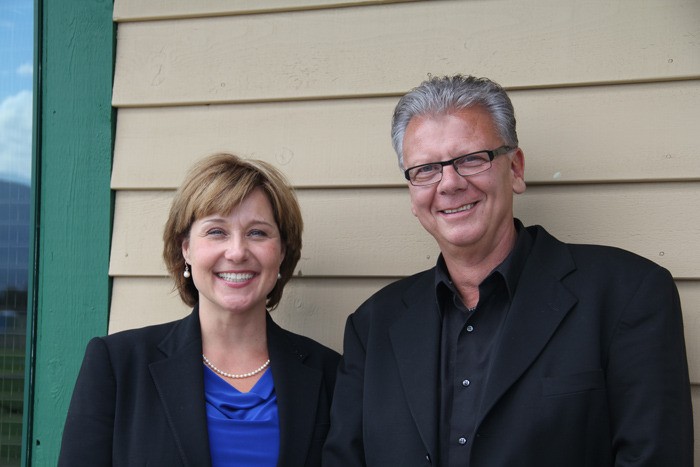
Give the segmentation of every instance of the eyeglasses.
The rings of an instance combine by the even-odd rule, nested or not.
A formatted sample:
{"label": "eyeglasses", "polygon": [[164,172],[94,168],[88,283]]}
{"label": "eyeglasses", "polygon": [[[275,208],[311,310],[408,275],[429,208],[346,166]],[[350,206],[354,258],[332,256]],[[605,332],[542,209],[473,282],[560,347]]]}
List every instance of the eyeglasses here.
{"label": "eyeglasses", "polygon": [[516,148],[508,146],[502,146],[493,150],[484,150],[460,156],[456,158],[446,161],[423,164],[409,168],[404,173],[405,177],[413,186],[425,186],[437,183],[442,179],[443,167],[452,165],[458,174],[465,177],[477,174],[485,171],[489,169],[494,158],[499,155],[506,153]]}

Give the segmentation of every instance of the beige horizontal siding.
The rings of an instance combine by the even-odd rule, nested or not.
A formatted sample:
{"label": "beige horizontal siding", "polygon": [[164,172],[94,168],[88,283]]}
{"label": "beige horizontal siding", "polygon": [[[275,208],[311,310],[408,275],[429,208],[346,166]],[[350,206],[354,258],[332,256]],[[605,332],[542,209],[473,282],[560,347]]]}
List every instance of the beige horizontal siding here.
{"label": "beige horizontal siding", "polygon": [[113,281],[112,298],[110,311],[109,334],[121,331],[156,324],[168,322],[179,319],[187,315],[192,310],[181,301],[178,294],[173,289],[173,282],[167,277],[118,277]]}
{"label": "beige horizontal siding", "polygon": [[307,335],[341,352],[344,328],[347,316],[358,308],[364,301],[381,288],[396,280],[396,278],[332,278],[302,279],[294,278],[285,289],[279,308],[271,313],[275,321],[285,328],[297,333]]}
{"label": "beige horizontal siding", "polygon": [[[700,191],[697,183],[668,183],[664,184],[586,185],[565,187],[551,186],[531,186],[524,195],[516,198],[516,214],[527,224],[542,224],[561,239],[569,242],[606,244],[625,248],[649,258],[670,269],[677,278],[700,279],[700,249],[695,247],[700,229],[700,216],[696,213],[700,202]],[[438,247],[411,214],[407,189],[387,189],[337,190],[300,190],[298,194],[305,221],[304,249],[296,274],[307,276],[400,276],[433,266]],[[111,275],[157,276],[165,272],[160,258],[162,229],[173,192],[122,191],[117,193],[110,270]]]}
{"label": "beige horizontal siding", "polygon": [[[112,189],[175,189],[192,163],[205,155],[216,152],[232,152],[243,156],[264,159],[280,167],[296,187],[351,186],[397,186],[405,183],[394,156],[389,136],[390,120],[397,98],[368,99],[156,108],[120,109],[117,125]],[[584,87],[573,89],[513,91],[511,95],[518,116],[521,145],[526,153],[526,176],[529,183],[554,183],[700,179],[700,151],[697,144],[697,127],[700,120],[700,80],[682,82]]]}
{"label": "beige horizontal siding", "polygon": [[[677,281],[676,280],[683,310],[685,337],[689,368],[692,384],[700,384],[700,349],[700,321],[700,281]],[[695,405],[696,409],[700,409],[700,405]],[[699,429],[700,425],[696,425]]]}
{"label": "beige horizontal siding", "polygon": [[[292,331],[309,336],[337,350],[342,349],[342,338],[346,317],[372,294],[384,286],[395,280],[395,278],[294,278],[285,289],[282,301],[272,315],[279,324]],[[115,279],[109,331],[111,333],[127,329],[171,321],[183,317],[191,310],[181,302],[177,293],[173,291],[172,281],[165,277],[142,278],[138,277],[120,277]]]}
{"label": "beige horizontal siding", "polygon": [[119,24],[113,102],[116,107],[301,99],[331,96],[397,95],[414,86],[428,74],[450,74],[458,71],[491,77],[509,88],[678,79],[700,77],[700,9],[694,0],[623,0],[612,2],[601,0],[582,2],[551,0],[524,2],[499,0],[486,2],[432,1],[289,13],[125,23]]}
{"label": "beige horizontal siding", "polygon": [[700,217],[697,213],[700,205],[700,189],[697,183],[656,183],[652,184],[576,186],[570,187],[557,187],[553,186],[531,187],[523,196],[515,198],[515,213],[527,224],[541,224],[561,240],[574,243],[589,243],[615,246],[635,252],[669,269],[676,278],[700,279],[700,249],[696,247],[700,230]]}
{"label": "beige horizontal siding", "polygon": [[300,10],[352,6],[363,6],[414,0],[200,0],[196,1],[186,0],[170,0],[163,2],[136,0],[115,0],[114,5],[113,17],[116,22],[151,20],[169,18],[231,15]]}

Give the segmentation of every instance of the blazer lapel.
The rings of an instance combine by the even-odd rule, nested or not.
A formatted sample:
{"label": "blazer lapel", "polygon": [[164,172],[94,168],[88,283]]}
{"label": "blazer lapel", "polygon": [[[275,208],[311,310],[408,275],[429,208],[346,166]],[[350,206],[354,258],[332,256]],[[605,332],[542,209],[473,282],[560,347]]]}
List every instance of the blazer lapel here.
{"label": "blazer lapel", "polygon": [[322,383],[322,375],[320,371],[303,364],[308,354],[305,350],[293,345],[282,329],[268,315],[267,322],[268,348],[278,405],[280,428],[280,450],[279,467],[300,467],[304,466],[316,425],[319,395]]}
{"label": "blazer lapel", "polygon": [[411,413],[426,448],[432,459],[437,457],[438,406],[440,330],[441,324],[434,291],[434,274],[430,271],[423,274],[403,299],[407,309],[391,327],[389,333],[403,387]]}
{"label": "blazer lapel", "polygon": [[544,348],[562,320],[575,304],[577,300],[575,296],[561,284],[561,279],[575,268],[574,263],[565,245],[557,241],[543,230],[535,231],[536,239],[521,275],[513,301],[504,325],[494,357],[489,377],[484,392],[479,419],[481,421],[507,390],[526,370]]}
{"label": "blazer lapel", "polygon": [[207,428],[201,356],[202,349],[201,334],[197,307],[191,315],[177,323],[158,347],[166,357],[149,365],[151,374],[158,391],[167,419],[180,450],[184,465],[191,466],[206,466],[211,465]]}

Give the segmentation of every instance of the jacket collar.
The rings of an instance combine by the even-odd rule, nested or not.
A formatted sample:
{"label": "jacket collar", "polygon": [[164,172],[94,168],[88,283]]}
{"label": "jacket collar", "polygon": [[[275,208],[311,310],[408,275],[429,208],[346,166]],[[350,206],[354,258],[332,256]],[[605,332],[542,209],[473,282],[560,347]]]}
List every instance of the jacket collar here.
{"label": "jacket collar", "polygon": [[158,347],[165,357],[148,365],[162,403],[166,416],[185,466],[211,465],[207,428],[201,353],[202,345],[198,309],[196,306],[190,315],[176,323]]}
{"label": "jacket collar", "polygon": [[[148,365],[184,463],[188,466],[211,465],[205,404],[202,362],[202,343],[198,307],[195,307],[190,315],[176,323],[158,347],[165,357]],[[309,350],[296,346],[289,337],[289,333],[278,326],[268,315],[266,325],[270,365],[277,395],[280,426],[280,454],[279,467],[303,466],[313,437],[319,393],[322,383],[321,371],[304,365]]]}
{"label": "jacket collar", "polygon": [[[560,283],[563,278],[576,268],[565,244],[561,243],[540,227],[532,227],[527,229],[532,236],[534,243],[524,265],[513,300],[494,354],[491,371],[485,390],[479,420],[483,419],[495,404],[537,357],[563,319],[577,301],[576,297]],[[432,270],[419,276],[416,282],[403,297],[405,310],[390,328],[390,337],[410,410],[423,441],[431,457],[436,459],[439,403],[438,395],[439,379],[440,317],[436,309],[434,274]]]}
{"label": "jacket collar", "polygon": [[437,459],[438,433],[438,414],[439,408],[437,387],[439,383],[440,316],[437,310],[437,300],[435,294],[434,269],[418,276],[417,280],[403,298],[406,310],[391,327],[389,333],[397,364],[410,410],[424,444],[431,458]]}
{"label": "jacket collar", "polygon": [[575,264],[566,245],[557,240],[540,227],[529,227],[534,242],[520,278],[519,283],[495,350],[490,373],[484,392],[479,421],[483,419],[503,395],[528,368],[545,347],[563,319],[576,303],[577,299],[561,282],[564,277],[575,269]]}
{"label": "jacket collar", "polygon": [[317,418],[318,402],[323,379],[321,371],[306,365],[305,361],[309,355],[309,351],[290,338],[290,334],[278,326],[268,314],[267,321],[268,350],[271,362],[270,364],[277,395],[280,430],[280,454],[278,467],[304,466],[312,440]]}

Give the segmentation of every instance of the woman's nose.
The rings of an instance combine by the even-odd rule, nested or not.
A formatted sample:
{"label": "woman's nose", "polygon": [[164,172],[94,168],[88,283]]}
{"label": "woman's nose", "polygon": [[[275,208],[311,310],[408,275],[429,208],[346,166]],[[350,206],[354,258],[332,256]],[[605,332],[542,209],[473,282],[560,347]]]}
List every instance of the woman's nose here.
{"label": "woman's nose", "polygon": [[247,256],[248,252],[247,244],[244,238],[240,238],[237,236],[232,236],[228,242],[225,254],[226,258],[232,261],[239,262],[245,260]]}

